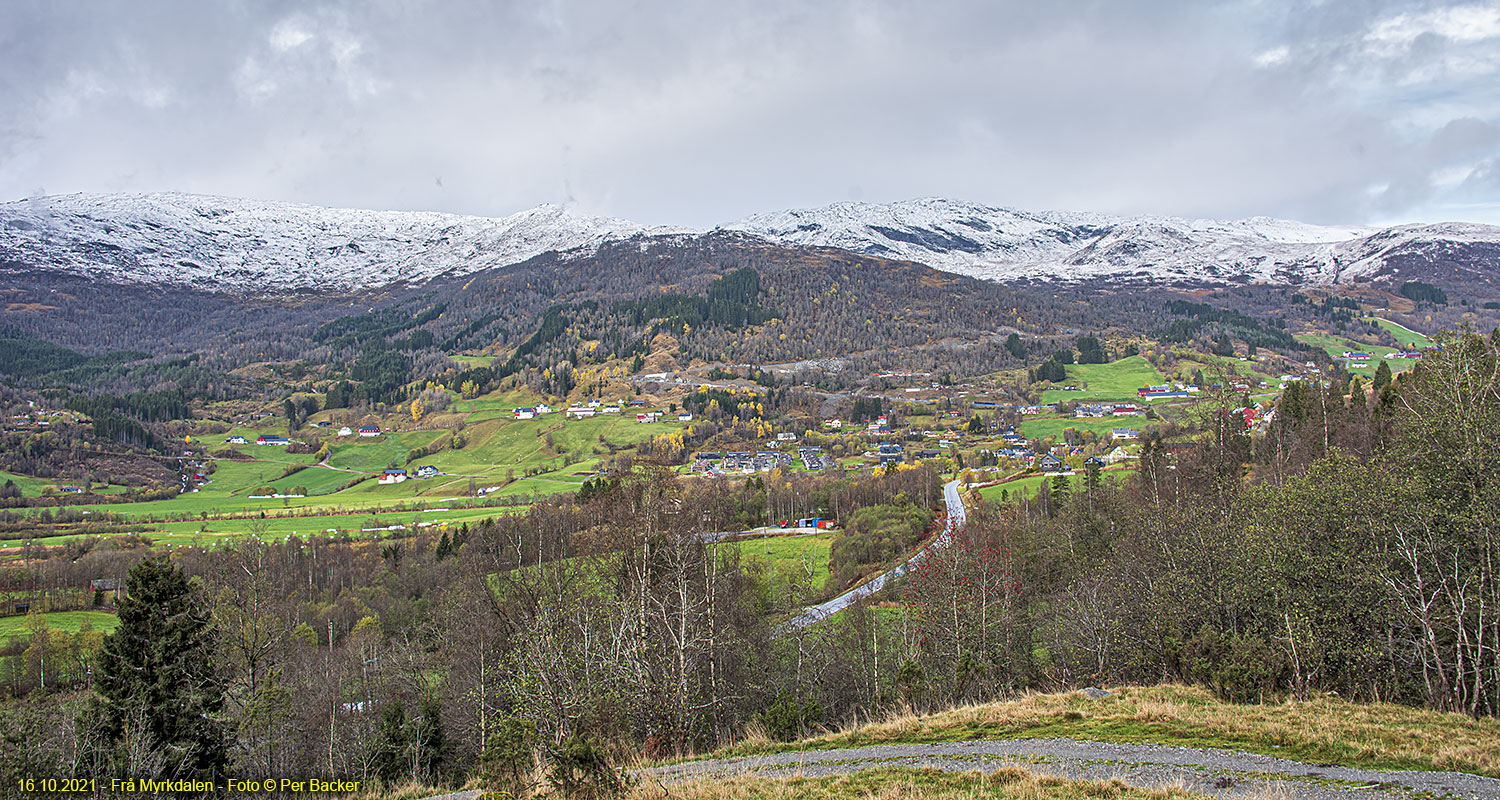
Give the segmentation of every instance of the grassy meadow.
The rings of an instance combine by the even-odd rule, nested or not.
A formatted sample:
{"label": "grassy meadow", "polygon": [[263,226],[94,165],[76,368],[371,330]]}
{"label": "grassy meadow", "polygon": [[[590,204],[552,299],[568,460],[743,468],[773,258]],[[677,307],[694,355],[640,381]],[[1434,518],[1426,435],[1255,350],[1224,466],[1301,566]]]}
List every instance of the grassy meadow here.
{"label": "grassy meadow", "polygon": [[1144,356],[1136,355],[1105,364],[1067,365],[1066,369],[1068,378],[1064,385],[1075,385],[1081,390],[1072,392],[1057,388],[1047,390],[1042,394],[1041,403],[1046,404],[1069,401],[1114,400],[1136,400],[1137,390],[1143,386],[1162,384],[1165,379],[1161,374]]}
{"label": "grassy meadow", "polygon": [[[44,620],[49,628],[61,630],[71,634],[80,631],[87,622],[95,630],[110,634],[119,624],[119,618],[115,614],[98,611],[66,611],[42,613],[38,615]],[[26,626],[27,616],[17,616],[0,617],[0,645],[4,645],[17,636],[30,636]]]}

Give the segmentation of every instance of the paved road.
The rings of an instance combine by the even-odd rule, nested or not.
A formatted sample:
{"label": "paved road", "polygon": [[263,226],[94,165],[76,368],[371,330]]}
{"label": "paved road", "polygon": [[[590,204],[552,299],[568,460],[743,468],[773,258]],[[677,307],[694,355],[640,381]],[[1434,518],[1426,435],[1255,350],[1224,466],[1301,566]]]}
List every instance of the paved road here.
{"label": "paved road", "polygon": [[967,741],[929,744],[872,746],[690,762],[644,771],[662,783],[753,775],[759,777],[822,776],[851,773],[877,767],[928,767],[957,772],[977,770],[989,772],[1017,765],[1037,774],[1092,780],[1120,779],[1133,786],[1158,787],[1182,786],[1192,791],[1225,797],[1247,796],[1347,800],[1354,798],[1387,800],[1441,797],[1500,800],[1500,780],[1459,773],[1373,770],[1304,763],[1238,751],[1143,744],[1118,744],[1057,739],[1025,739],[998,741]]}
{"label": "paved road", "polygon": [[879,591],[891,580],[898,578],[917,565],[932,549],[946,546],[951,538],[951,534],[962,527],[966,521],[966,511],[959,493],[959,481],[955,480],[944,485],[944,499],[948,510],[944,529],[928,545],[901,564],[889,571],[881,574],[841,595],[816,606],[811,607],[779,626],[775,631],[774,635],[784,635],[816,623],[837,613],[862,598]]}

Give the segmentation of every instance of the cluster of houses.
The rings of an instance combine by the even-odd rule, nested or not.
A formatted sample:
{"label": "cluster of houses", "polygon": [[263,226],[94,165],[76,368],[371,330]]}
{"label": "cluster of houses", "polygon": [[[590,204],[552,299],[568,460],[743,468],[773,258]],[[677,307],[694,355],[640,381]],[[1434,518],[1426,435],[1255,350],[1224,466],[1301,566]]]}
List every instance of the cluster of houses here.
{"label": "cluster of houses", "polygon": [[430,465],[421,465],[413,473],[403,468],[387,468],[377,480],[379,484],[397,484],[413,478],[420,479],[436,477],[440,474],[436,466]]}
{"label": "cluster of houses", "polygon": [[824,456],[820,447],[812,446],[797,447],[798,455],[805,469],[809,471],[820,471],[827,466],[832,467],[832,463]]}
{"label": "cluster of houses", "polygon": [[1078,418],[1097,418],[1127,416],[1142,416],[1145,412],[1137,403],[1119,403],[1107,404],[1080,404],[1075,409],[1074,415]]}
{"label": "cluster of houses", "polygon": [[695,473],[701,473],[709,476],[722,475],[732,472],[747,474],[759,472],[769,472],[774,469],[790,467],[791,457],[786,454],[768,451],[751,452],[747,451],[723,452],[706,451],[695,454],[690,470]]}
{"label": "cluster of houses", "polygon": [[[51,410],[37,410],[31,413],[14,415],[7,423],[5,427],[5,432],[17,432],[49,429],[54,422],[78,423],[82,419],[71,411]],[[28,401],[34,409],[36,404],[32,401]]]}
{"label": "cluster of houses", "polygon": [[1200,387],[1193,384],[1186,384],[1179,382],[1141,387],[1137,391],[1138,398],[1145,399],[1184,398],[1200,392]]}
{"label": "cluster of houses", "polygon": [[512,410],[512,418],[518,420],[527,420],[548,414],[553,413],[553,409],[547,404],[544,403],[529,407],[517,407]]}
{"label": "cluster of houses", "polygon": [[[596,400],[591,400],[586,403],[570,405],[565,411],[565,417],[569,419],[585,419],[600,415],[618,415],[623,413],[624,407],[618,403],[602,403]],[[656,423],[667,417],[670,412],[658,410],[636,412],[636,421],[643,424]],[[515,419],[530,419],[537,415],[552,412],[546,405],[540,405],[532,409],[515,409]],[[683,411],[674,414],[678,422],[689,422],[693,420],[691,412]],[[645,407],[644,401],[632,401],[629,405],[633,407]]]}

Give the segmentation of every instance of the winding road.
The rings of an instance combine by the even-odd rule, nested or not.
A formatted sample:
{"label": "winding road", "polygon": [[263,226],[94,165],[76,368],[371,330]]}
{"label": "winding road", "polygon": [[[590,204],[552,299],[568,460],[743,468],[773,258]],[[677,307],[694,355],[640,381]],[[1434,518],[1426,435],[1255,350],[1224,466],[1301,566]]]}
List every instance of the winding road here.
{"label": "winding road", "polygon": [[821,604],[804,609],[801,613],[778,626],[773,634],[778,636],[788,634],[821,621],[841,611],[858,600],[881,590],[888,582],[901,576],[921,562],[932,549],[946,546],[950,540],[952,533],[962,528],[966,521],[966,510],[961,499],[958,479],[943,485],[944,499],[947,509],[945,528],[923,548],[899,565],[840,595]]}

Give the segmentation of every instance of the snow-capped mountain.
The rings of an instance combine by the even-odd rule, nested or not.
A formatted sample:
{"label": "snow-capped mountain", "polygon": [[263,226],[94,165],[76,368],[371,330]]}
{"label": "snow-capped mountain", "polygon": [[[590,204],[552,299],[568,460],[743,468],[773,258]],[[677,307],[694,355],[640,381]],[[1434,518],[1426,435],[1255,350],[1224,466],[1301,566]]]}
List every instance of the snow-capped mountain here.
{"label": "snow-capped mountain", "polygon": [[[627,221],[584,216],[550,204],[496,219],[420,212],[359,211],[180,194],[70,195],[0,204],[0,269],[58,271],[121,283],[185,285],[216,291],[274,293],[310,289],[347,291],[408,284],[515,264],[548,251],[586,256],[605,243],[631,238],[704,235],[686,228],[647,228]],[[1326,227],[1260,217],[1235,222],[1063,212],[1027,212],[939,199],[926,199],[887,204],[850,203],[757,215],[717,229],[751,235],[788,247],[817,246],[921,263],[942,270],[993,280],[1074,282],[1101,279],[1125,283],[1194,285],[1240,283],[1321,284],[1455,277],[1493,287],[1500,276],[1500,227],[1453,223],[1388,228]]]}
{"label": "snow-capped mountain", "polygon": [[834,247],[868,254],[920,262],[939,269],[997,281],[1037,280],[1071,282],[1102,278],[1135,283],[1204,284],[1246,283],[1325,284],[1395,279],[1403,264],[1423,275],[1452,267],[1492,283],[1500,274],[1500,227],[1466,224],[1411,225],[1388,229],[1319,226],[1261,217],[1232,221],[1194,220],[1166,217],[1120,217],[1088,213],[1018,211],[939,199],[924,199],[889,204],[841,203],[822,208],[757,215],[725,227],[788,244]]}
{"label": "snow-capped mountain", "polygon": [[554,205],[545,205],[497,219],[422,212],[365,211],[173,193],[52,196],[0,205],[0,266],[57,271],[99,277],[112,282],[183,285],[218,291],[277,293],[300,289],[359,290],[399,283],[422,283],[442,275],[457,275],[519,263],[544,252],[591,252],[604,242],[644,234],[672,234],[680,229],[651,229],[621,220],[583,216]]}

